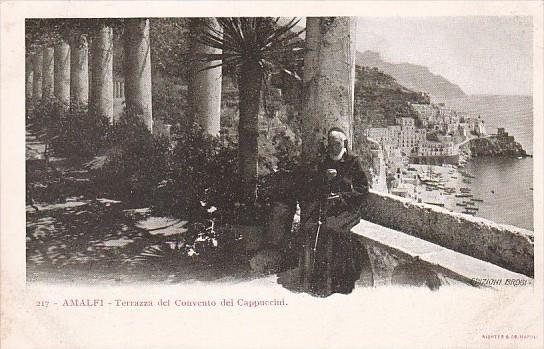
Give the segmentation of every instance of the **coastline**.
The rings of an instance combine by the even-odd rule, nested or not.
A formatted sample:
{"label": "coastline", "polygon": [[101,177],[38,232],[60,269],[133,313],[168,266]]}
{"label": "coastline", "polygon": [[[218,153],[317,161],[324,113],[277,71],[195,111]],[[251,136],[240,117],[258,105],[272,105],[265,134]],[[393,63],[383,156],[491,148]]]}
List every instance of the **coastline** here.
{"label": "coastline", "polygon": [[[407,191],[409,198],[417,202],[440,206],[452,212],[468,214],[531,230],[533,229],[532,218],[532,205],[527,198],[528,195],[532,200],[532,183],[522,182],[508,193],[507,185],[501,185],[500,181],[511,183],[512,176],[504,176],[515,171],[527,171],[526,176],[532,175],[532,156],[522,159],[510,156],[482,157],[471,157],[469,152],[461,151],[461,166],[449,166],[409,164],[404,173],[407,178],[418,178],[413,180],[408,179],[402,185]],[[526,219],[513,217],[508,214],[509,209],[519,214],[524,213],[528,215]],[[493,177],[493,173],[502,171],[502,176]],[[514,207],[504,207],[509,205]]]}

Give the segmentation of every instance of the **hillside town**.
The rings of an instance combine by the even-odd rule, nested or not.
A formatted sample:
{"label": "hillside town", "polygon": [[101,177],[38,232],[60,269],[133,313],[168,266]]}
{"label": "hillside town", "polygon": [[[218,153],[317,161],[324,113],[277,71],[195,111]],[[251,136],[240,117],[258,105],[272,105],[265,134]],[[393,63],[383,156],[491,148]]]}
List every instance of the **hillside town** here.
{"label": "hillside town", "polygon": [[[379,145],[379,151],[375,151],[372,169],[374,173],[373,181],[375,190],[389,193],[416,201],[436,205],[454,210],[456,203],[450,199],[456,195],[468,196],[467,189],[457,184],[456,168],[461,167],[466,163],[467,155],[462,149],[462,145],[466,144],[472,139],[487,136],[484,122],[479,116],[457,111],[446,107],[443,103],[437,104],[418,104],[414,103],[410,105],[417,113],[417,118],[405,117],[395,118],[395,125],[378,128],[369,128],[364,130],[364,135]],[[465,208],[464,213],[475,214],[476,210],[466,209],[465,202],[460,202]],[[455,194],[462,189],[463,193]]]}
{"label": "hillside town", "polygon": [[459,111],[446,107],[444,103],[410,103],[417,117],[399,117],[395,119],[395,124],[384,127],[368,127],[362,132],[374,145],[371,171],[373,175],[373,187],[376,191],[393,194],[417,202],[444,207],[450,210],[472,215],[477,215],[478,204],[484,201],[472,194],[470,186],[473,176],[462,169],[471,158],[481,156],[507,156],[519,158],[529,156],[521,146],[504,128],[498,128],[496,135],[488,133],[481,116]]}
{"label": "hillside town", "polygon": [[[395,125],[377,128],[368,128],[364,130],[364,135],[370,139],[378,143],[383,155],[383,164],[375,163],[374,167],[379,166],[386,168],[389,173],[404,173],[408,164],[417,164],[462,166],[465,160],[461,155],[460,146],[470,139],[487,136],[484,121],[478,116],[456,111],[447,107],[442,103],[436,104],[410,104],[417,114],[417,118],[405,117],[396,118]],[[386,175],[384,171],[374,168],[378,183],[383,182]],[[376,188],[384,188],[379,183]],[[396,179],[403,180],[402,176]]]}

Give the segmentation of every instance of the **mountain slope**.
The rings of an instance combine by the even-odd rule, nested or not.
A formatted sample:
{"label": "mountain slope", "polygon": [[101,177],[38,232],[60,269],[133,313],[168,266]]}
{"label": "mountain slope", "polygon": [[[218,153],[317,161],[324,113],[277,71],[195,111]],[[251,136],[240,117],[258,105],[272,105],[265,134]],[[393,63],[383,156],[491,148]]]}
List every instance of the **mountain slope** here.
{"label": "mountain slope", "polygon": [[361,132],[364,129],[370,127],[384,127],[395,124],[395,119],[399,117],[409,117],[416,118],[417,114],[409,104],[414,103],[427,104],[430,102],[429,97],[421,93],[410,90],[400,84],[391,76],[378,70],[377,68],[357,67],[356,72],[354,112],[355,129]]}
{"label": "mountain slope", "polygon": [[466,96],[460,87],[452,83],[440,75],[433,74],[427,67],[408,63],[404,63],[394,64],[383,61],[379,53],[371,51],[357,52],[356,60],[356,64],[362,66],[375,67],[392,76],[402,85],[410,89],[417,91],[426,92],[434,97],[445,98],[454,98]]}

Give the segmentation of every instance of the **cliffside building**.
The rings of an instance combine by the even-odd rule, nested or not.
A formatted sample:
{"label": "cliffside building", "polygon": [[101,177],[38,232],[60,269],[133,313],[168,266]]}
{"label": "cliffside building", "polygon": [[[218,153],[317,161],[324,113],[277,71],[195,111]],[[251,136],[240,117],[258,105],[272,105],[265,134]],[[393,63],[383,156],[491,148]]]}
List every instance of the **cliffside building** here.
{"label": "cliffside building", "polygon": [[410,162],[416,164],[442,165],[446,164],[459,165],[459,154],[453,142],[446,142],[426,141],[421,143],[417,151],[417,153],[410,156]]}

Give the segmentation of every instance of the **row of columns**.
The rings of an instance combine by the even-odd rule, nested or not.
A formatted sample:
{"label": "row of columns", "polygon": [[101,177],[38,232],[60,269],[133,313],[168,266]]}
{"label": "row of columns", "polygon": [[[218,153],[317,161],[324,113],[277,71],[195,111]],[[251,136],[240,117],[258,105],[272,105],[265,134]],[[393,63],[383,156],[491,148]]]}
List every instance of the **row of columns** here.
{"label": "row of columns", "polygon": [[[89,47],[88,36],[84,34],[74,35],[69,42],[62,41],[51,47],[44,47],[33,53],[27,61],[26,78],[26,92],[27,102],[36,105],[46,98],[54,97],[67,106],[89,106],[89,110],[105,116],[113,122],[114,85],[113,76],[113,29],[102,24],[90,38],[91,43]],[[126,88],[120,87],[117,92],[124,95],[128,106],[141,116],[147,128],[152,131],[151,64],[149,29],[149,19],[127,19],[125,25],[125,74]],[[92,77],[89,70],[89,48],[91,53],[91,63]]]}
{"label": "row of columns", "polygon": [[[355,37],[356,19],[347,17],[309,17],[307,21],[306,43],[307,47],[304,71],[304,87],[305,91],[303,121],[304,130],[314,130],[303,134],[303,154],[314,154],[327,129],[333,125],[342,127],[350,134],[349,141],[351,146],[353,103],[353,91],[355,71]],[[35,102],[53,95],[61,101],[86,104],[113,120],[113,101],[114,95],[113,72],[113,33],[111,27],[103,26],[92,36],[92,63],[93,75],[90,82],[93,96],[89,96],[88,44],[86,35],[77,35],[70,43],[60,42],[54,48],[46,47],[32,55],[32,69],[27,69],[27,97]],[[149,19],[132,18],[125,21],[125,81],[124,92],[127,106],[135,108],[137,113],[141,114],[147,127],[152,130],[151,65],[149,26]],[[221,67],[202,71],[208,63],[195,61],[190,75],[189,88],[192,111],[197,121],[211,134],[218,134],[220,127],[221,83]],[[196,40],[192,40],[191,52],[195,55],[221,52],[200,43]],[[200,19],[205,25],[220,29],[215,19]],[[204,24],[194,20],[191,26],[193,31],[201,31]]]}

